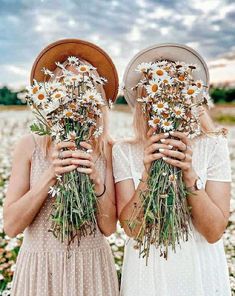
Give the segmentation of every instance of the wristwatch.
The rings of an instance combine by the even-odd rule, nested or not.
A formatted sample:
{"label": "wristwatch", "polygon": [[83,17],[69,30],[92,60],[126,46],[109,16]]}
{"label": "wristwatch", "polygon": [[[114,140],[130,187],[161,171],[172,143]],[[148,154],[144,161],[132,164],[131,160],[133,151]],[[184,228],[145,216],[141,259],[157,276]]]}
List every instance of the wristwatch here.
{"label": "wristwatch", "polygon": [[187,189],[191,192],[193,192],[203,189],[203,183],[201,179],[200,178],[199,176],[195,181],[194,185],[190,187],[187,187]]}

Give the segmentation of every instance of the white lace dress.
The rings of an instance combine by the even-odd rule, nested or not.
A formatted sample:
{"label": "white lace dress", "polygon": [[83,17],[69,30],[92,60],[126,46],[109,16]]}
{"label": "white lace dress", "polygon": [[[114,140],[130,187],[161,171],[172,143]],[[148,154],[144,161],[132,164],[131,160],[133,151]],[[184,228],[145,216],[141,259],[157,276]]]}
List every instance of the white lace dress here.
{"label": "white lace dress", "polygon": [[[121,289],[121,296],[217,296],[227,296],[231,295],[230,288],[228,270],[222,239],[213,244],[208,243],[204,237],[193,227],[192,234],[190,240],[182,244],[175,253],[170,250],[169,257],[167,261],[159,255],[159,250],[152,246],[147,267],[145,259],[139,257],[138,250],[133,248],[134,243],[133,239],[128,238],[126,244],[125,249]],[[231,181],[231,175],[230,162],[227,139],[221,136],[214,137],[204,137],[196,139],[193,145],[193,167],[202,180],[205,187],[206,180],[229,182]],[[137,188],[143,169],[143,149],[142,145],[125,142],[117,142],[113,148],[113,161],[115,182],[119,182],[127,179],[133,179],[135,188]]]}

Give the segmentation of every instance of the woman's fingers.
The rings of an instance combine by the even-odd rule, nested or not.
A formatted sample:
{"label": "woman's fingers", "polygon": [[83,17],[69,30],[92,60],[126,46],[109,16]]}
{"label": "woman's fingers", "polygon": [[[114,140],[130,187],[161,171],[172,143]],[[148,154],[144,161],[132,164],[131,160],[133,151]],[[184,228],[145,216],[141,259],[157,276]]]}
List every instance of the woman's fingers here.
{"label": "woman's fingers", "polygon": [[92,148],[91,144],[88,143],[84,141],[81,141],[80,144],[80,146],[89,150],[92,150]]}
{"label": "woman's fingers", "polygon": [[62,141],[58,143],[57,143],[55,147],[57,149],[55,150],[60,150],[64,148],[69,148],[74,149],[76,148],[76,144],[74,142],[70,141]]}
{"label": "woman's fingers", "polygon": [[151,162],[155,160],[157,160],[165,156],[161,153],[154,153],[149,156]]}
{"label": "woman's fingers", "polygon": [[187,170],[189,169],[191,165],[190,162],[186,162],[178,160],[176,160],[165,156],[164,155],[163,160],[166,162],[176,167],[178,167],[182,169],[183,170]]}
{"label": "woman's fingers", "polygon": [[150,141],[151,143],[155,143],[160,141],[159,140],[168,138],[169,137],[169,133],[161,133],[159,134],[158,134],[151,136]]}
{"label": "woman's fingers", "polygon": [[171,135],[178,138],[186,145],[190,148],[191,146],[191,141],[188,137],[188,134],[186,133],[180,132],[174,131],[176,132],[171,131],[173,132],[170,132],[170,136]]}
{"label": "woman's fingers", "polygon": [[92,160],[92,158],[91,154],[88,153],[80,150],[75,150],[77,151],[73,151],[72,156],[73,158],[77,158],[81,159],[79,158],[85,159]]}
{"label": "woman's fingers", "polygon": [[179,151],[172,150],[161,148],[158,150],[166,156],[168,156],[172,158],[176,158],[180,160],[185,160],[186,158],[186,154],[183,153]]}
{"label": "woman's fingers", "polygon": [[94,171],[90,168],[86,168],[78,167],[77,170],[78,172],[88,174],[90,174]]}
{"label": "woman's fingers", "polygon": [[147,137],[151,137],[156,130],[157,129],[155,129],[152,127],[151,126],[147,133]]}
{"label": "woman's fingers", "polygon": [[170,139],[161,139],[160,141],[165,144],[168,145],[170,145],[177,148],[178,149],[182,151],[186,151],[187,147],[187,145],[181,141],[180,140]]}
{"label": "woman's fingers", "polygon": [[75,159],[71,158],[57,159],[59,158],[55,159],[54,159],[52,163],[55,165],[53,166],[63,166],[75,164],[74,162],[73,164],[73,160]]}
{"label": "woman's fingers", "polygon": [[160,149],[171,149],[174,147],[170,145],[161,144],[157,143],[155,143],[151,145],[147,148],[146,149],[146,153],[150,153],[155,152]]}
{"label": "woman's fingers", "polygon": [[76,169],[78,167],[75,165],[68,165],[70,166],[61,167],[57,166],[59,167],[55,167],[55,174],[58,175],[59,175],[70,172]]}
{"label": "woman's fingers", "polygon": [[[67,151],[61,151],[60,156],[62,157],[60,158],[65,158],[72,157],[72,155],[73,151],[69,150],[65,150]],[[58,159],[59,153],[59,151],[55,151],[54,153],[53,151],[52,158],[53,159]]]}
{"label": "woman's fingers", "polygon": [[94,166],[93,162],[89,160],[79,159],[72,159],[72,164],[79,165],[79,166],[83,166],[90,167],[90,168]]}

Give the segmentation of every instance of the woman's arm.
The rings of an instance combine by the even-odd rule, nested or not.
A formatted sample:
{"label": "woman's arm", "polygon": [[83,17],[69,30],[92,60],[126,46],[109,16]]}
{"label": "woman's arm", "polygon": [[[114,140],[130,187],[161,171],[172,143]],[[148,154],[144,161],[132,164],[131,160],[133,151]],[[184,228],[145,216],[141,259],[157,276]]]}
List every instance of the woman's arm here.
{"label": "woman's arm", "polygon": [[127,222],[131,220],[135,210],[136,215],[135,219],[141,220],[143,216],[143,212],[141,210],[141,201],[140,194],[147,189],[146,182],[151,164],[154,160],[160,159],[164,155],[156,151],[160,148],[167,148],[167,145],[158,143],[160,139],[167,138],[169,134],[163,134],[153,135],[154,129],[150,129],[147,135],[148,139],[144,151],[144,159],[143,159],[145,170],[143,171],[141,180],[138,186],[135,191],[133,180],[131,179],[124,180],[116,183],[116,191],[117,201],[118,215],[120,222],[126,233],[130,237],[137,236],[140,226],[136,225],[131,230],[129,227]]}
{"label": "woman's arm", "polygon": [[[94,188],[97,196],[101,194],[103,196],[97,197],[98,201],[98,207],[97,222],[101,231],[105,236],[109,236],[114,233],[116,229],[117,219],[116,206],[114,184],[113,180],[112,165],[112,156],[111,158],[112,149],[111,145],[108,144],[106,157],[107,161],[105,183],[106,189],[104,193],[104,185],[99,173],[95,167],[93,158],[90,154],[79,151],[73,153],[74,160],[73,162],[74,164],[86,166],[87,167],[79,167],[76,169],[80,172],[89,174],[91,179],[95,186]],[[81,142],[80,145],[88,150],[93,148],[91,145],[85,142]]]}
{"label": "woman's arm", "polygon": [[[227,225],[229,216],[230,198],[230,182],[225,182],[209,181],[208,179],[205,189],[199,190],[188,196],[188,202],[192,209],[191,213],[192,217],[192,222],[197,229],[206,239],[210,243],[214,243],[220,239]],[[171,134],[180,140],[167,139],[163,143],[176,147],[178,151],[169,150],[161,151],[165,156],[165,161],[182,169],[184,182],[188,188],[194,185],[195,181],[198,177],[192,166],[192,157],[191,142],[185,134],[177,132]],[[172,159],[172,157],[176,158],[178,159]],[[186,154],[185,160],[183,160]]]}
{"label": "woman's arm", "polygon": [[[14,237],[25,229],[29,225],[30,225],[40,209],[48,195],[49,188],[55,184],[56,180],[56,174],[64,173],[64,172],[75,169],[77,165],[61,167],[60,160],[56,159],[58,152],[54,152],[54,164],[47,169],[41,176],[35,185],[30,190],[30,174],[31,158],[34,147],[34,143],[32,139],[32,135],[28,135],[21,138],[15,148],[13,155],[12,169],[9,183],[3,208],[3,212],[4,230],[9,237]],[[71,147],[75,144],[68,142],[56,148],[60,149],[66,145],[70,145]],[[71,154],[69,151],[64,153]]]}

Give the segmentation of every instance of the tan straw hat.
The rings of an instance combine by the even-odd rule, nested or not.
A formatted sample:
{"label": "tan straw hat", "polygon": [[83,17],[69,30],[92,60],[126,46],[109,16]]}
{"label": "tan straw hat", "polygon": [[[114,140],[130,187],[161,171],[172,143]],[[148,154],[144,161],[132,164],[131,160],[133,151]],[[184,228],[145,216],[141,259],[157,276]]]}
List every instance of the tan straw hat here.
{"label": "tan straw hat", "polygon": [[190,47],[185,45],[174,43],[164,43],[162,44],[156,44],[145,49],[144,49],[136,54],[129,63],[125,71],[123,79],[124,86],[123,90],[125,98],[130,106],[134,107],[137,98],[136,95],[136,90],[132,90],[132,87],[135,87],[142,77],[142,73],[135,71],[138,65],[144,62],[148,63],[166,59],[173,61],[178,61],[187,63],[192,64],[197,64],[199,71],[194,71],[193,76],[194,80],[201,79],[209,87],[209,73],[208,68],[206,63],[199,53]]}
{"label": "tan straw hat", "polygon": [[107,100],[112,99],[110,100],[115,101],[117,95],[118,89],[118,75],[115,67],[111,59],[106,52],[99,47],[89,42],[83,40],[77,39],[62,39],[50,44],[40,52],[35,61],[32,67],[30,79],[32,85],[34,79],[40,82],[44,80],[44,73],[40,70],[44,67],[52,71],[54,71],[56,67],[55,62],[64,62],[68,56],[75,56],[79,58],[83,59],[87,61],[96,68],[99,75],[107,79],[107,83],[105,83],[104,88],[106,95]]}

